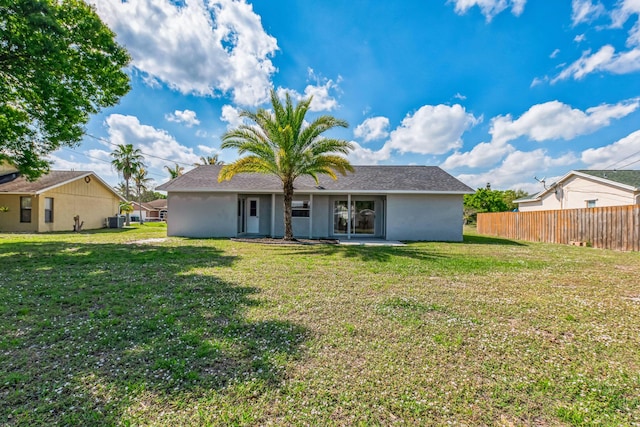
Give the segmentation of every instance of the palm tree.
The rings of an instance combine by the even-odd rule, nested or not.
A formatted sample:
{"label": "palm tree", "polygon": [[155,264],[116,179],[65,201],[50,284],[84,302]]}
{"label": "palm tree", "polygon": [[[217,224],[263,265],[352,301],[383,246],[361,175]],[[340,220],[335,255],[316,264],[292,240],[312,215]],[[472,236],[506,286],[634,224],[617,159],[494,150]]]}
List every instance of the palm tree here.
{"label": "palm tree", "polygon": [[147,172],[144,167],[139,167],[133,175],[133,179],[137,189],[137,193],[140,213],[139,223],[143,225],[142,207],[141,202],[142,196],[142,192],[147,190],[147,186],[151,181],[151,179],[147,177]]}
{"label": "palm tree", "polygon": [[216,154],[212,156],[201,156],[200,158],[200,162],[196,162],[193,166],[212,165],[223,165],[224,161],[219,160],[219,158],[217,154]]}
{"label": "palm tree", "polygon": [[120,202],[119,207],[120,213],[124,213],[123,212],[127,214],[127,216],[134,211],[134,207],[132,202],[130,201],[126,201],[124,202]]}
{"label": "palm tree", "polygon": [[172,168],[168,166],[165,165],[165,167],[170,174],[172,180],[182,175],[184,171],[184,167],[176,163],[174,167]]}
{"label": "palm tree", "polygon": [[[111,161],[112,165],[122,176],[125,181],[125,194],[128,199],[129,193],[129,181],[134,172],[139,168],[143,166],[143,157],[140,149],[135,149],[132,144],[119,144],[111,155],[114,159]],[[126,225],[130,226],[130,221],[129,212],[126,215]]]}
{"label": "palm tree", "polygon": [[250,154],[222,167],[217,181],[229,180],[238,173],[262,173],[276,175],[282,181],[284,197],[284,219],[285,231],[284,240],[294,240],[291,222],[292,212],[291,206],[294,190],[294,180],[300,176],[307,175],[313,177],[318,182],[317,174],[325,174],[337,180],[336,171],[343,175],[354,169],[345,156],[354,146],[345,140],[322,137],[323,132],[336,127],[348,127],[347,122],[328,115],[321,116],[307,125],[305,116],[309,109],[312,98],[304,99],[295,106],[287,93],[284,106],[278,98],[276,92],[271,90],[271,101],[273,112],[260,108],[257,112],[243,111],[239,115],[250,120],[254,124],[243,124],[236,128],[225,133],[222,137],[221,149],[236,148],[240,155]]}

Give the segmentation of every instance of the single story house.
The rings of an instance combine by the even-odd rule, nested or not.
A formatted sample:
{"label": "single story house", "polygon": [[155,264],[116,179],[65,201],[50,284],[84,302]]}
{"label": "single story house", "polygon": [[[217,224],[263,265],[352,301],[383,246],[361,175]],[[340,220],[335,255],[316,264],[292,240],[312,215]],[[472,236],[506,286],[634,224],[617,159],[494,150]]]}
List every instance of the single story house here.
{"label": "single story house", "polygon": [[140,213],[142,211],[142,221],[162,221],[166,220],[167,214],[167,199],[157,199],[152,201],[139,203],[133,200],[132,203],[134,210],[130,215],[130,219],[133,221],[139,221]]}
{"label": "single story house", "polygon": [[518,203],[518,210],[524,212],[531,211],[602,207],[640,204],[640,170],[575,170],[568,173],[536,195],[525,198],[515,200],[514,203]]}
{"label": "single story house", "polygon": [[32,182],[15,171],[11,172],[4,171],[0,178],[0,213],[0,232],[32,232],[73,231],[75,223],[74,217],[78,216],[83,225],[83,229],[95,229],[104,227],[107,218],[118,214],[119,205],[124,199],[111,187],[93,172],[87,171],[58,171],[54,170]]}
{"label": "single story house", "polygon": [[[320,174],[318,184],[312,177],[304,176],[296,179],[292,209],[292,224],[294,235],[299,238],[327,238],[346,239],[367,237],[394,240],[462,241],[463,195],[474,193],[472,189],[438,167],[432,166],[355,166],[355,171],[335,180]],[[217,182],[222,165],[208,165],[198,167],[156,188],[168,192],[168,206],[172,213],[167,222],[169,236],[203,237],[271,236],[280,237],[284,236],[283,205],[283,194],[281,181],[273,175],[250,173],[238,174],[229,181]]]}

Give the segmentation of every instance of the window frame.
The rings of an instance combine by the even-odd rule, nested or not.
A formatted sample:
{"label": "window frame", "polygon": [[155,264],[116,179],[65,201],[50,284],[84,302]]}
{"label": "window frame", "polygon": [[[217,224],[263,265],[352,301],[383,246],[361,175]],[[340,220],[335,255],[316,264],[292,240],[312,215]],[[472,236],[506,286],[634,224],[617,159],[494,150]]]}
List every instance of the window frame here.
{"label": "window frame", "polygon": [[[31,196],[20,196],[20,223],[32,223],[32,208],[33,200]],[[28,200],[28,208],[25,205]]]}
{"label": "window frame", "polygon": [[310,200],[296,199],[298,200],[292,200],[291,204],[292,210],[292,218],[310,218],[311,204]]}
{"label": "window frame", "polygon": [[[44,210],[44,222],[47,223],[53,223],[54,221],[54,199],[50,197],[45,197]],[[47,206],[49,200],[51,205],[49,209]]]}

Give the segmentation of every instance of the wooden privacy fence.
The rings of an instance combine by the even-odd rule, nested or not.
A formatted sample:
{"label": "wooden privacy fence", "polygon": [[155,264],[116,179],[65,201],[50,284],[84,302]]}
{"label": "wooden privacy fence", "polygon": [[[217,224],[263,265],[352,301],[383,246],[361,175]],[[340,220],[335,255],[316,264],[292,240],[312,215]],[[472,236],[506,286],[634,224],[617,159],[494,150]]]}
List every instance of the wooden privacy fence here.
{"label": "wooden privacy fence", "polygon": [[477,217],[477,230],[479,234],[495,236],[518,240],[564,244],[582,244],[598,248],[628,251],[640,251],[640,205],[544,211],[487,213],[480,213]]}

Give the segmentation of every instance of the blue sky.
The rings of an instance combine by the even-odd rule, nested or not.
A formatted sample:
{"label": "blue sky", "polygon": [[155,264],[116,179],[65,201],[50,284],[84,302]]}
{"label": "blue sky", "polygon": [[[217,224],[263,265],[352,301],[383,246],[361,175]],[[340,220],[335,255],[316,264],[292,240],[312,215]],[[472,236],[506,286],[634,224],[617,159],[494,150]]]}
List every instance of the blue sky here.
{"label": "blue sky", "polygon": [[388,2],[326,0],[319,2],[296,0],[224,0],[198,1],[132,0],[127,2],[91,0],[101,17],[131,54],[131,92],[117,105],[92,118],[81,146],[59,150],[51,155],[55,169],[93,170],[114,186],[120,180],[109,164],[114,144],[131,143],[144,153],[151,178],[159,185],[170,178],[163,166],[178,163],[188,169],[203,156],[215,154],[228,163],[237,158],[237,152],[220,149],[220,135],[239,123],[238,110],[265,107],[270,88],[289,93],[297,100],[313,94],[312,115],[328,113],[348,121],[351,127],[329,135],[353,141],[356,148],[349,157],[353,164],[438,165],[473,188],[482,187],[489,181],[494,189],[523,189],[533,193],[543,188],[533,177],[552,180],[573,169],[635,169],[640,163],[640,0],[607,1],[448,0]]}

